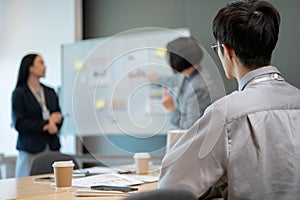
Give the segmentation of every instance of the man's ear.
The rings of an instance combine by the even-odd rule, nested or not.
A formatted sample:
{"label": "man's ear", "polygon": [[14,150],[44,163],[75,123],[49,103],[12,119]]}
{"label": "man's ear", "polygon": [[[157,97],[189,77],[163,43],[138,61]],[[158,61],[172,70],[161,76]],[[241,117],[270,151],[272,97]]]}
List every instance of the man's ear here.
{"label": "man's ear", "polygon": [[229,48],[226,44],[222,44],[222,46],[224,50],[224,55],[228,58],[226,59],[232,60],[233,57],[235,57],[235,53],[233,49]]}

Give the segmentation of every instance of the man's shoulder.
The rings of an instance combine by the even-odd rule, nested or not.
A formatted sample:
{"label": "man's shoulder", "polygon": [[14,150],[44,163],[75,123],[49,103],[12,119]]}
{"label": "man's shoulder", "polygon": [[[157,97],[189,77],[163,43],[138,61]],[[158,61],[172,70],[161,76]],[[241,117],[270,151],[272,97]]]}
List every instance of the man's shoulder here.
{"label": "man's shoulder", "polygon": [[236,91],[216,101],[213,105],[218,108],[219,111],[222,112],[226,119],[229,120],[247,115],[251,113],[258,112],[265,110],[272,110],[279,109],[283,110],[288,109],[300,109],[300,90],[289,86],[285,89],[278,88],[268,90],[268,89],[264,90],[264,89],[259,90],[254,88],[252,89],[248,89],[244,91]]}
{"label": "man's shoulder", "polygon": [[225,106],[236,106],[237,103],[240,98],[243,98],[244,95],[239,91],[235,91],[215,101],[214,104],[216,106],[220,108],[218,109],[224,110],[225,108]]}

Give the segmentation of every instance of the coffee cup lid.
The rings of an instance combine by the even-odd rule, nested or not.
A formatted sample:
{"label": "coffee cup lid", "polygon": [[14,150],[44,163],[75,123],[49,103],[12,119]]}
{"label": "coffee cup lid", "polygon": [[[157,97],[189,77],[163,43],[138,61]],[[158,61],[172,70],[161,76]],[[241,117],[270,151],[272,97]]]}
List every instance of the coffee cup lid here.
{"label": "coffee cup lid", "polygon": [[141,158],[151,158],[150,154],[148,153],[135,153],[133,157],[134,159]]}
{"label": "coffee cup lid", "polygon": [[74,165],[73,161],[71,160],[69,161],[57,161],[52,164],[52,167],[73,167]]}

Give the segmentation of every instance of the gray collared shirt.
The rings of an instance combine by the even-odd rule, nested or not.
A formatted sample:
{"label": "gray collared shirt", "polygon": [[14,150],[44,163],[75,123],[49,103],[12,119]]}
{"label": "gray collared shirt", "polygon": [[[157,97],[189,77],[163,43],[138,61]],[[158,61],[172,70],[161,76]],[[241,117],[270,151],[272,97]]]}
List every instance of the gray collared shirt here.
{"label": "gray collared shirt", "polygon": [[267,66],[252,71],[243,77],[239,85],[239,90],[217,101],[207,108],[203,116],[184,134],[163,159],[162,168],[159,183],[159,188],[183,188],[191,190],[199,197],[211,187],[224,182],[228,182],[228,199],[300,199],[300,90],[281,79],[270,79],[253,82],[251,80],[270,74],[281,74],[274,66]]}
{"label": "gray collared shirt", "polygon": [[196,69],[189,78],[184,78],[178,79],[179,85],[177,94],[175,92],[173,97],[175,106],[175,110],[172,112],[171,119],[172,124],[178,129],[187,129],[191,127],[203,114],[206,108],[214,101],[211,97],[208,88],[205,81],[199,72]]}
{"label": "gray collared shirt", "polygon": [[167,86],[170,90],[169,92],[173,97],[175,107],[174,111],[170,113],[170,119],[173,129],[180,129],[184,130],[190,128],[203,114],[205,110],[211,103],[224,96],[222,92],[219,91],[215,88],[219,85],[212,79],[209,73],[202,68],[198,68],[186,79],[182,73],[178,73],[173,76],[167,77],[159,77],[158,82],[163,85]]}

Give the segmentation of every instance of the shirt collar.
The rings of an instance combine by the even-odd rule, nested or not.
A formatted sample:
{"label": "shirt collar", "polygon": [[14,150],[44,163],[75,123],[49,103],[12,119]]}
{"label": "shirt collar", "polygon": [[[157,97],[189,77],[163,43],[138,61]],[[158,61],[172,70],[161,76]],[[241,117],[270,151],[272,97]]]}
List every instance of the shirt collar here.
{"label": "shirt collar", "polygon": [[189,82],[198,74],[198,70],[196,68],[190,75],[190,76],[186,78]]}
{"label": "shirt collar", "polygon": [[273,66],[266,66],[264,67],[263,67],[253,70],[249,72],[241,79],[239,83],[239,87],[238,90],[241,91],[244,89],[249,82],[258,76],[260,76],[266,74],[277,73],[281,75],[281,74],[277,68]]}

